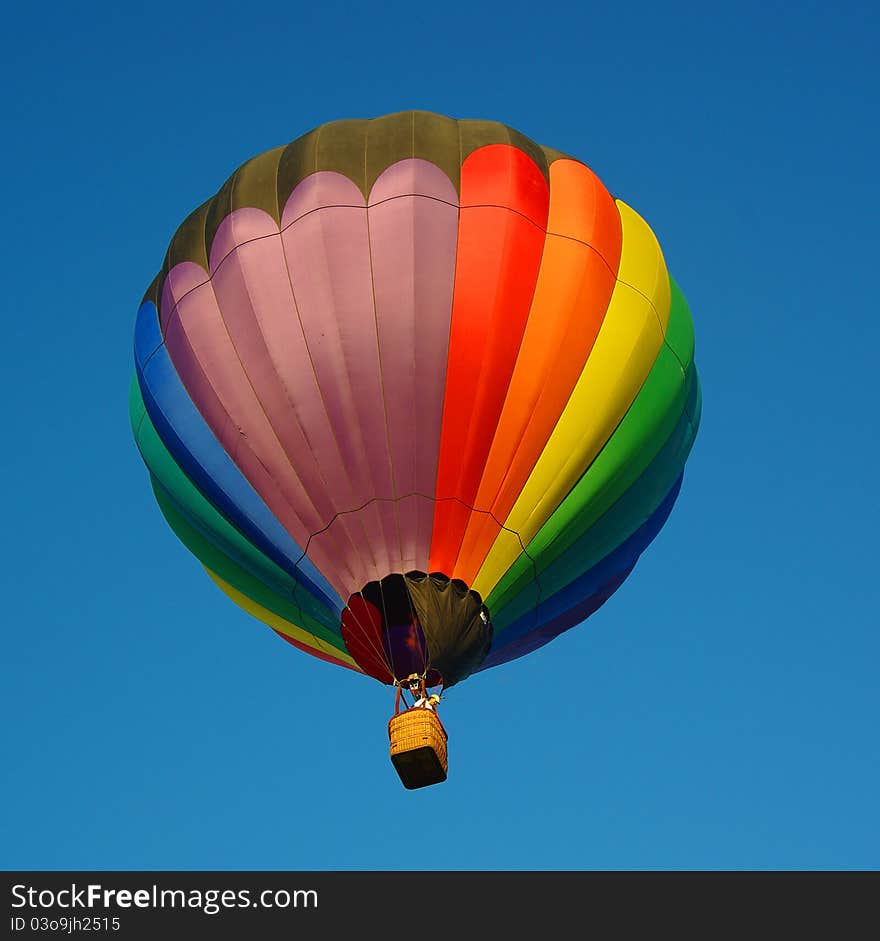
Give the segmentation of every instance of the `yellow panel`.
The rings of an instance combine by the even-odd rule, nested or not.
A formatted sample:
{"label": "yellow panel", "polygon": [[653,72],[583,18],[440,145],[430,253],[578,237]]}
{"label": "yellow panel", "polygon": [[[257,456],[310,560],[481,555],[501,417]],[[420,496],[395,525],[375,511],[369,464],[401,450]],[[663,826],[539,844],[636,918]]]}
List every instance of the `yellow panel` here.
{"label": "yellow panel", "polygon": [[647,223],[630,206],[616,199],[623,227],[623,243],[621,259],[617,277],[619,282],[629,285],[643,295],[651,304],[661,325],[664,337],[667,328],[671,303],[671,290],[668,272],[658,241]]}
{"label": "yellow panel", "polygon": [[504,525],[519,534],[521,540],[497,539],[471,586],[485,599],[517,557],[519,541],[527,545],[596,457],[628,409],[647,376],[662,345],[668,323],[671,297],[668,274],[659,244],[646,222],[627,205],[617,200],[623,228],[622,254],[618,277],[607,312],[592,351],[573,392],[545,448]]}
{"label": "yellow panel", "polygon": [[300,628],[249,598],[224,581],[222,578],[206,567],[207,573],[223,592],[236,604],[246,612],[275,630],[301,643],[338,660],[350,666],[358,672],[362,672],[353,659],[344,651],[331,646],[314,635]]}

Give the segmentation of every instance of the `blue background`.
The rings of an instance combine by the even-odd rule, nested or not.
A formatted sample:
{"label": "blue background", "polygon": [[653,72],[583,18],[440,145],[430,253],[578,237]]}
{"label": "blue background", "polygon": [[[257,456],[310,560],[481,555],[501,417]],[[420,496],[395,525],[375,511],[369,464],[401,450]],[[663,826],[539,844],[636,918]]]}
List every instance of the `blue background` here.
{"label": "blue background", "polygon": [[[696,4],[334,3],[154,4],[137,13],[124,4],[16,6],[0,37],[0,87],[3,98],[3,479],[0,866],[9,869],[815,869],[878,868],[880,827],[878,735],[877,421],[877,6],[867,4]],[[127,424],[134,313],[177,224],[244,160],[331,119],[374,116],[410,108],[503,121],[541,142],[578,156],[652,225],[695,316],[704,419],[673,516],[622,589],[588,622],[529,657],[451,689],[441,710],[450,735],[450,778],[444,785],[407,793],[388,761],[386,723],[392,704],[388,688],[304,656],[226,601],[161,520]]]}

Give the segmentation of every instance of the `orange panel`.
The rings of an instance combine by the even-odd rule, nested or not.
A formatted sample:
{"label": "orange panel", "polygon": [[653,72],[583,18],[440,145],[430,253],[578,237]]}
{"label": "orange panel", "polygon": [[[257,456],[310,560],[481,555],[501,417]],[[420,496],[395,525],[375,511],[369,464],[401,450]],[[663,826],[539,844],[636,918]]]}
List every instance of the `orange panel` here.
{"label": "orange panel", "polygon": [[471,515],[453,575],[471,584],[541,454],[583,370],[601,326],[613,290],[621,254],[622,227],[615,201],[592,171],[579,162],[566,159],[551,164],[550,208],[547,239],[530,313],[502,413],[489,451],[474,506],[492,512]]}
{"label": "orange panel", "polygon": [[474,151],[462,164],[459,236],[436,496],[430,569],[451,574],[469,518],[518,354],[541,261],[549,207],[549,187],[539,168],[526,154],[511,145],[491,145]]}

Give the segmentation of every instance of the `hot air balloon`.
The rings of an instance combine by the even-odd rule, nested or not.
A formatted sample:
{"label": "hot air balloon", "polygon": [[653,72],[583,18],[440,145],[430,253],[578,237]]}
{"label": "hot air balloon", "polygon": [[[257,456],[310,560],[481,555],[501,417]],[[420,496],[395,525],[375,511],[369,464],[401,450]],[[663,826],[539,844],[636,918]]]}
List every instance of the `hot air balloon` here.
{"label": "hot air balloon", "polygon": [[329,123],[248,161],[180,225],[138,310],[134,332],[135,373],[130,396],[131,424],[161,512],[174,532],[229,598],[303,652],[397,688],[391,757],[407,788],[446,778],[446,735],[435,709],[417,711],[406,695],[448,688],[474,674],[526,655],[588,618],[619,588],[671,513],[699,423],[700,403],[691,315],[651,229],[632,207],[611,195],[589,166],[500,123],[415,112]]}

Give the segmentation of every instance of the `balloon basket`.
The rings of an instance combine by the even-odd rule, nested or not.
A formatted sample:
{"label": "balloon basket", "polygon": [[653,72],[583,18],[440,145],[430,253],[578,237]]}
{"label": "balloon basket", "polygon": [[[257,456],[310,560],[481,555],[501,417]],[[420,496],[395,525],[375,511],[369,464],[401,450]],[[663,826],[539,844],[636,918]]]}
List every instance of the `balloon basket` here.
{"label": "balloon basket", "polygon": [[391,760],[405,788],[414,789],[446,781],[448,768],[447,745],[447,735],[439,718],[432,709],[415,707],[396,714],[390,720],[388,725]]}

